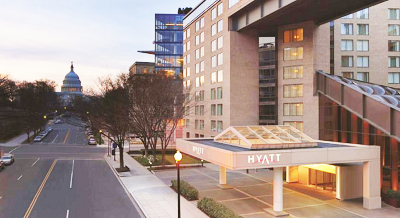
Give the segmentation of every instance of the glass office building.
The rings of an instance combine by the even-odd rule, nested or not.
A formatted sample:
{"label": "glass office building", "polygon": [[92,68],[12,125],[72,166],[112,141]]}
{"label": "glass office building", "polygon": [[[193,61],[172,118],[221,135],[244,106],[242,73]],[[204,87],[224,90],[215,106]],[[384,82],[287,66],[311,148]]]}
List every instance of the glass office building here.
{"label": "glass office building", "polygon": [[169,75],[174,75],[178,78],[182,78],[183,64],[183,18],[186,14],[156,14],[155,17],[155,69],[156,73],[163,73]]}

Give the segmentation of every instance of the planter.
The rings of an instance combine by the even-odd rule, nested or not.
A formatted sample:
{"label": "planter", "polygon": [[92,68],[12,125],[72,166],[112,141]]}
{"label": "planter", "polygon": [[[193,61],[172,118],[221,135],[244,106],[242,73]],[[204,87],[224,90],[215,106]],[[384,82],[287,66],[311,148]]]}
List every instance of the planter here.
{"label": "planter", "polygon": [[395,199],[384,196],[383,199],[383,201],[387,204],[392,206],[396,208],[400,208],[400,200],[395,200]]}

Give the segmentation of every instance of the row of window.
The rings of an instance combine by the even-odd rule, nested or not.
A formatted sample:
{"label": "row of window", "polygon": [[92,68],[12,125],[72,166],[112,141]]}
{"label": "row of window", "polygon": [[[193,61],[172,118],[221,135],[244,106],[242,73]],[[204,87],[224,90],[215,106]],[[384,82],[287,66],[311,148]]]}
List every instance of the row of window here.
{"label": "row of window", "polygon": [[285,116],[303,116],[303,103],[284,103],[283,107],[284,115]]}
{"label": "row of window", "polygon": [[303,47],[293,47],[291,48],[284,48],[284,61],[297,60],[302,60],[303,58]]}
{"label": "row of window", "polygon": [[[212,41],[211,44],[212,52],[216,51],[217,49],[221,49],[223,46],[223,36],[222,36],[217,39]],[[196,59],[197,59],[204,56],[204,46],[200,47],[202,48],[196,50]],[[204,42],[204,32],[200,33],[202,34],[196,36],[196,45],[200,44],[200,43]],[[183,44],[183,52],[189,51],[190,49],[190,41],[189,41]],[[189,57],[189,62],[186,61],[188,61],[186,57],[184,60],[184,64],[189,63],[190,63],[190,59]]]}
{"label": "row of window", "polygon": [[[392,72],[388,73],[388,83],[391,84],[400,84],[400,72]],[[369,73],[365,72],[357,72],[356,77],[357,75],[356,79],[359,80],[367,82],[369,81]],[[343,77],[347,78],[354,79],[354,73],[352,72],[344,72],[342,73]]]}
{"label": "row of window", "polygon": [[223,36],[222,36],[217,39],[212,41],[211,44],[211,51],[213,52],[217,50],[217,49],[221,49],[223,46]]}
{"label": "row of window", "polygon": [[[368,68],[369,66],[369,57],[367,56],[357,56],[357,67],[362,68]],[[342,56],[341,59],[341,66],[344,67],[352,67],[354,66],[353,61],[353,56]]]}
{"label": "row of window", "polygon": [[220,20],[215,24],[212,25],[211,30],[211,36],[213,36],[218,33],[222,31],[223,29],[223,21],[222,19]]}
{"label": "row of window", "polygon": [[211,61],[211,65],[212,63],[211,67],[214,68],[223,64],[223,53],[220,53],[220,54],[213,56],[212,55]]}
{"label": "row of window", "polygon": [[[211,84],[223,82],[223,70],[218,70],[220,71],[212,72],[211,75]],[[195,78],[195,86],[196,88],[201,87],[204,85],[205,79],[204,75],[200,76]],[[190,75],[190,67],[183,70],[183,77],[189,77]],[[190,86],[190,80],[186,80],[182,82],[185,88],[189,88]]]}
{"label": "row of window", "polygon": [[197,36],[196,34],[195,41],[196,46],[201,43],[204,42],[204,32],[202,32],[198,35]]}
{"label": "row of window", "polygon": [[[369,19],[369,8],[368,8],[361,10],[357,12],[356,13],[356,18],[359,19]],[[343,17],[343,19],[352,19],[354,18],[354,14],[353,13],[346,16]]]}
{"label": "row of window", "polygon": [[[211,120],[211,131],[222,132],[223,128],[223,122],[221,121]],[[195,129],[203,130],[204,128],[204,120],[195,120]],[[190,121],[191,120],[187,119],[185,121],[185,128],[189,128],[190,126]]]}
{"label": "row of window", "polygon": [[203,45],[200,49],[196,49],[195,54],[195,58],[196,60],[202,57],[204,57],[204,47]]}
{"label": "row of window", "polygon": [[[368,51],[369,51],[369,40],[357,40],[357,51],[363,52]],[[353,40],[349,40],[347,39],[341,41],[341,51],[353,51]]]}
{"label": "row of window", "polygon": [[290,98],[303,97],[303,84],[293,84],[291,85],[285,85],[283,86],[284,98]]}
{"label": "row of window", "polygon": [[298,29],[285,30],[284,33],[284,43],[296,42],[303,41],[303,38],[304,32],[303,28],[296,28]]}
{"label": "row of window", "polygon": [[221,15],[223,12],[223,3],[220,4],[216,7],[212,9],[211,14],[211,20],[217,19],[216,18],[216,17]]}
{"label": "row of window", "polygon": [[[222,87],[218,87],[216,88],[212,88],[211,91],[211,100],[220,99],[222,99],[223,95],[222,94]],[[195,94],[195,101],[197,102],[204,101],[204,90],[200,91],[196,91]]]}
{"label": "row of window", "polygon": [[[349,23],[342,23],[341,26],[341,34],[344,35],[353,35],[353,24]],[[356,34],[359,35],[369,35],[369,24],[357,24],[357,30]]]}

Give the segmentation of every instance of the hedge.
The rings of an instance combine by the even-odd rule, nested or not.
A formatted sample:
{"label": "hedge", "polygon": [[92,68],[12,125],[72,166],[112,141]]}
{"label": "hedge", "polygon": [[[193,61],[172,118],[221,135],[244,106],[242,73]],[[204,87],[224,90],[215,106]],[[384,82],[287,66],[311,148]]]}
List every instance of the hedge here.
{"label": "hedge", "polygon": [[398,191],[396,191],[389,189],[386,194],[386,196],[393,199],[397,201],[400,201],[400,192]]}
{"label": "hedge", "polygon": [[242,218],[242,217],[238,215],[233,211],[227,207],[217,202],[210,198],[203,198],[198,202],[197,207],[211,218]]}
{"label": "hedge", "polygon": [[[198,190],[192,186],[188,183],[182,180],[180,180],[180,191],[182,196],[186,198],[186,199],[190,201],[194,200],[198,200]],[[171,180],[172,186],[173,189],[177,191],[177,180]]]}

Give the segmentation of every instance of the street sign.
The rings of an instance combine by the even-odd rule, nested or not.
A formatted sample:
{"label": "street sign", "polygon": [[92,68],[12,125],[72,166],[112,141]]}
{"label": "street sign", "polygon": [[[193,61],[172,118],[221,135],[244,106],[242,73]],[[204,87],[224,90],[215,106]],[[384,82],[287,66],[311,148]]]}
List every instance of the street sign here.
{"label": "street sign", "polygon": [[117,144],[115,143],[113,143],[113,147],[114,149],[117,148]]}

